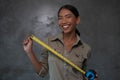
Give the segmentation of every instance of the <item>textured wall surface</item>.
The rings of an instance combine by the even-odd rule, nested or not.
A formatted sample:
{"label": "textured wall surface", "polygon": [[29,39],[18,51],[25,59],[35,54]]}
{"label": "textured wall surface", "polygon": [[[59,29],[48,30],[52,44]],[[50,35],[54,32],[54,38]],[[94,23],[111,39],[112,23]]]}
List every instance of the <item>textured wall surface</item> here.
{"label": "textured wall surface", "polygon": [[[98,72],[100,80],[120,80],[120,75],[119,77],[120,71],[120,19],[120,9],[119,0],[0,0],[0,80],[48,80],[49,76],[47,76],[43,79],[36,75],[32,65],[28,58],[26,54],[23,50],[22,43],[27,34],[34,34],[40,38],[44,41],[45,38],[51,35],[56,35],[59,30],[57,24],[57,12],[60,6],[64,4],[72,4],[76,6],[80,12],[81,18],[81,23],[78,27],[81,33],[81,39],[88,43],[92,48],[92,54],[93,54],[90,60],[89,61],[89,68],[95,69]],[[34,49],[38,58],[39,60],[40,58],[40,54],[41,46],[40,46],[35,43],[34,44]]]}

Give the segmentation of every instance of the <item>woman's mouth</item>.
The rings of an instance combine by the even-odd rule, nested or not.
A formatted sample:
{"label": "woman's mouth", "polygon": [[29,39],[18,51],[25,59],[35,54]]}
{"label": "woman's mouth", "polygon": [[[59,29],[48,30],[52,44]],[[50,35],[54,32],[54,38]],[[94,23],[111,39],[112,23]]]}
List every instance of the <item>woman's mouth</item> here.
{"label": "woman's mouth", "polygon": [[63,28],[68,28],[70,26],[65,25],[67,26],[63,26]]}
{"label": "woman's mouth", "polygon": [[65,25],[64,24],[63,29],[68,29],[69,27],[69,25]]}

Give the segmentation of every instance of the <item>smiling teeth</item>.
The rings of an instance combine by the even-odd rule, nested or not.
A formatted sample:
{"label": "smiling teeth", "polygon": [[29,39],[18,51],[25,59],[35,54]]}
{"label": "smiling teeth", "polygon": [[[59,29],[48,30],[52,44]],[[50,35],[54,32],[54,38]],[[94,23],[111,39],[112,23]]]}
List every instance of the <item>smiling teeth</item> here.
{"label": "smiling teeth", "polygon": [[70,26],[63,26],[63,28],[68,28]]}

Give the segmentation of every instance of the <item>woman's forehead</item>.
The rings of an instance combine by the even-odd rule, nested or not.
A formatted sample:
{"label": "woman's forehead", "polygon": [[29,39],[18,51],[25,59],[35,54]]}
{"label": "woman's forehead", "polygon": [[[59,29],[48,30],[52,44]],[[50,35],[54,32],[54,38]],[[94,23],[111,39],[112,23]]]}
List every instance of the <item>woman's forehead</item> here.
{"label": "woman's forehead", "polygon": [[74,14],[68,9],[64,9],[64,8],[60,10],[59,15],[59,16],[72,15]]}

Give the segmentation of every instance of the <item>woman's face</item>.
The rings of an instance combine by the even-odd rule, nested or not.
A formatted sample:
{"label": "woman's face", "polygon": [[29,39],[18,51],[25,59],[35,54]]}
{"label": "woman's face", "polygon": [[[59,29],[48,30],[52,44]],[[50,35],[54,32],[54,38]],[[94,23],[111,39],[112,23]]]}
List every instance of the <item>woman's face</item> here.
{"label": "woman's face", "polygon": [[75,16],[70,10],[66,9],[61,9],[61,10],[58,15],[58,24],[61,29],[64,33],[70,33],[74,31],[75,31],[75,29],[76,25],[80,23],[80,17],[75,17]]}

